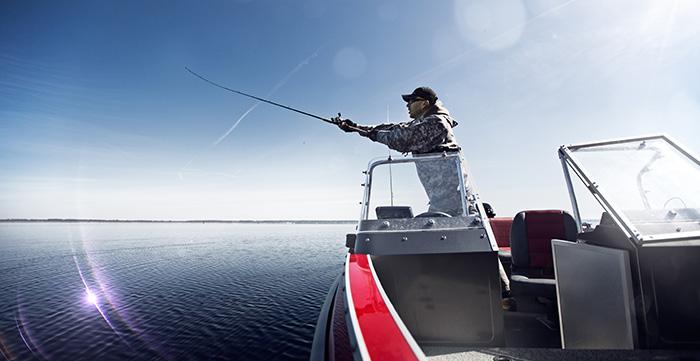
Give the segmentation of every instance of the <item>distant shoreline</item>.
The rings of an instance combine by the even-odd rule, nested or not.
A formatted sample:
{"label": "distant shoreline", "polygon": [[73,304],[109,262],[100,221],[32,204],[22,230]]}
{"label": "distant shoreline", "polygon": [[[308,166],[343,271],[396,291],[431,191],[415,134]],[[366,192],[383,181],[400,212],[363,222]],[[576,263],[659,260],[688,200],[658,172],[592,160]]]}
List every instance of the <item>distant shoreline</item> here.
{"label": "distant shoreline", "polygon": [[358,222],[354,220],[127,220],[115,219],[111,220],[97,219],[66,219],[50,218],[48,219],[0,219],[0,223],[206,223],[245,224],[353,224]]}

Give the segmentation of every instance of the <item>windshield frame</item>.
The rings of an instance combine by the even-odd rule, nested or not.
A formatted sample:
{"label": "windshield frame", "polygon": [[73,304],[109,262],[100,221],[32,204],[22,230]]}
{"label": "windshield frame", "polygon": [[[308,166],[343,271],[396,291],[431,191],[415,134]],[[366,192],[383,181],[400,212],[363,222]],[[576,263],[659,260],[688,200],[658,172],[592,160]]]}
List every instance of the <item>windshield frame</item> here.
{"label": "windshield frame", "polygon": [[[458,153],[438,153],[440,154],[421,155],[417,157],[407,157],[395,159],[391,157],[375,159],[369,162],[365,175],[364,190],[360,219],[365,220],[369,219],[370,211],[370,202],[372,183],[372,177],[374,169],[379,166],[387,164],[415,163],[420,162],[427,162],[437,160],[454,159],[457,170],[465,169],[460,156]],[[465,181],[463,171],[457,171],[460,185],[462,209],[460,216],[467,216],[468,205],[467,200],[467,194],[465,190]],[[483,207],[480,202],[476,202],[478,206],[480,214],[485,214]],[[473,191],[473,184],[470,185]]]}
{"label": "windshield frame", "polygon": [[593,179],[574,154],[579,149],[650,140],[660,140],[665,142],[689,160],[700,166],[700,162],[697,157],[665,134],[626,138],[595,142],[583,143],[572,145],[562,145],[559,149],[558,153],[562,164],[564,175],[571,200],[573,212],[580,229],[581,229],[581,217],[569,169],[574,173],[603,208],[613,219],[618,226],[625,232],[629,239],[639,245],[650,243],[700,237],[700,231],[692,231],[656,234],[642,234],[626,215],[608,196],[604,185],[602,186]]}

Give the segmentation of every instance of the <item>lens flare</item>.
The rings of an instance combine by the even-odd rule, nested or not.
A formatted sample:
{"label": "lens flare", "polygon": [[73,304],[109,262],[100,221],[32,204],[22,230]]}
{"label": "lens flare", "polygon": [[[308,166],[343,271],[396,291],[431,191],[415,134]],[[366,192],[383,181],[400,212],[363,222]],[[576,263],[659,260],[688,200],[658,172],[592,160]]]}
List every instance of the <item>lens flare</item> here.
{"label": "lens flare", "polygon": [[86,293],[86,298],[87,302],[93,305],[97,305],[98,303],[98,299],[96,295],[89,290],[87,290]]}

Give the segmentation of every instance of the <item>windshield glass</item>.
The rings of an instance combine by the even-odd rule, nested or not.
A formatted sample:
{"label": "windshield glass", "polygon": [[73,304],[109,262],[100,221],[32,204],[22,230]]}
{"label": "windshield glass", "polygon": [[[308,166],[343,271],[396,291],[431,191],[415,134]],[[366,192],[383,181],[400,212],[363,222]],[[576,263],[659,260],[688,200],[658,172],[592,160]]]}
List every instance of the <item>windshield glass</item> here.
{"label": "windshield glass", "polygon": [[[441,158],[424,160],[419,157],[410,162],[381,164],[372,169],[372,179],[368,217],[372,219],[397,218],[408,218],[426,212],[439,212],[451,216],[458,216],[464,214],[461,187],[461,182],[459,174],[460,167],[456,157]],[[410,215],[408,211],[406,207],[410,207]]]}
{"label": "windshield glass", "polygon": [[617,210],[622,212],[643,235],[654,235],[695,231],[700,230],[698,223],[700,219],[700,192],[697,187],[700,182],[700,166],[672,145],[663,137],[643,140],[627,141],[604,145],[575,148],[571,151],[590,179],[598,185],[601,193]]}

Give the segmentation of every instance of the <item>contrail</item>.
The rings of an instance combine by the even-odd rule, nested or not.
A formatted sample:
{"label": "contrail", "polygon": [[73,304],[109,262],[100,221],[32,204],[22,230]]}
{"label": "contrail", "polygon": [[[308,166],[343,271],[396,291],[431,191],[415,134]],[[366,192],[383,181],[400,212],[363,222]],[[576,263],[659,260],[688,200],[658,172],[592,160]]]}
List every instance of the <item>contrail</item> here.
{"label": "contrail", "polygon": [[[311,55],[305,59],[301,62],[294,68],[273,87],[265,96],[266,98],[272,95],[289,81],[290,78],[297,72],[306,65],[309,64],[310,60],[314,58],[318,55],[319,48]],[[262,102],[258,101],[254,104],[240,116],[232,126],[221,136],[212,144],[212,148],[216,146],[228,136],[248,114],[252,112],[260,103],[261,103]]]}
{"label": "contrail", "polygon": [[216,146],[226,138],[227,138],[230,133],[239,125],[239,123],[261,103],[262,102],[258,101],[242,114],[230,128],[213,143],[212,142],[212,147]]}
{"label": "contrail", "polygon": [[[271,96],[288,82],[294,74],[310,63],[313,58],[317,57],[319,52],[323,46],[322,46],[317,49],[309,56],[303,60],[298,64],[277,83],[265,96],[266,98]],[[257,101],[240,116],[228,130],[219,137],[210,145],[208,149],[213,149],[230,135],[233,130],[239,125],[241,121],[261,104],[261,102]],[[196,157],[193,157],[182,167],[178,173],[179,178],[183,180],[183,171],[190,165],[191,165]]]}

